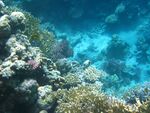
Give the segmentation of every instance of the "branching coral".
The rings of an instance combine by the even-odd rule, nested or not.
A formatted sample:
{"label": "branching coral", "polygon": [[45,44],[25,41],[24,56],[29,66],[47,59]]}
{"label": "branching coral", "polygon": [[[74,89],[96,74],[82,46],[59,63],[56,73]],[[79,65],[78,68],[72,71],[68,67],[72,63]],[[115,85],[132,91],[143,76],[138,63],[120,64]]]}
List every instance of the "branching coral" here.
{"label": "branching coral", "polygon": [[133,104],[137,103],[137,99],[140,101],[138,102],[142,102],[140,103],[144,102],[149,99],[150,95],[150,83],[148,82],[145,83],[141,85],[138,85],[134,87],[133,86],[130,90],[129,88],[129,91],[124,94],[124,99],[125,99],[127,103]]}
{"label": "branching coral", "polygon": [[137,113],[149,113],[150,109],[150,83],[148,82],[147,82],[142,85],[138,85],[129,90],[126,94],[125,92],[124,98],[127,102],[128,103],[136,105],[138,109]]}
{"label": "branching coral", "polygon": [[83,86],[78,86],[80,87],[72,88],[64,94],[63,98],[58,101],[58,105],[59,104],[57,108],[57,113],[134,113],[134,109],[126,105],[122,102],[120,102],[112,98],[107,97],[107,96],[102,93],[100,93],[97,89],[93,87]]}
{"label": "branching coral", "polygon": [[100,80],[100,78],[104,77],[106,74],[105,72],[101,70],[97,70],[96,68],[89,66],[91,67],[86,68],[84,71],[84,76],[83,77],[86,82],[92,83]]}
{"label": "branching coral", "polygon": [[140,107],[139,105],[139,113],[149,113],[150,109],[150,100],[147,101],[142,103]]}
{"label": "branching coral", "polygon": [[79,85],[77,84],[81,84],[81,81],[78,75],[72,73],[68,73],[67,76],[64,77],[65,81],[65,82],[64,86],[67,87],[73,87]]}

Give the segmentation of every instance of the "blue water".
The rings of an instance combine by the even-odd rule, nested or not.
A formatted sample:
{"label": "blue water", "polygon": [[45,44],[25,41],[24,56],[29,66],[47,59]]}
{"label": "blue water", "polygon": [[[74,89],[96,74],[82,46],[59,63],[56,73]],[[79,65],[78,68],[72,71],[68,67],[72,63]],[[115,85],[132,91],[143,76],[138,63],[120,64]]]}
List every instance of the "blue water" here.
{"label": "blue water", "polygon": [[[99,69],[102,69],[111,75],[117,74],[118,78],[116,84],[112,84],[113,89],[118,89],[118,84],[121,92],[129,87],[133,86],[138,83],[142,83],[146,81],[149,81],[150,77],[150,22],[149,18],[150,16],[150,0],[110,0],[106,2],[105,0],[41,0],[18,0],[14,1],[15,6],[16,5],[31,13],[42,21],[42,27],[46,28],[51,31],[55,31],[58,36],[62,35],[66,35],[68,40],[74,51],[74,55],[70,59],[79,61],[81,63],[89,59],[92,63],[92,65]],[[110,78],[109,82],[113,82]],[[108,89],[112,89],[109,86]]]}

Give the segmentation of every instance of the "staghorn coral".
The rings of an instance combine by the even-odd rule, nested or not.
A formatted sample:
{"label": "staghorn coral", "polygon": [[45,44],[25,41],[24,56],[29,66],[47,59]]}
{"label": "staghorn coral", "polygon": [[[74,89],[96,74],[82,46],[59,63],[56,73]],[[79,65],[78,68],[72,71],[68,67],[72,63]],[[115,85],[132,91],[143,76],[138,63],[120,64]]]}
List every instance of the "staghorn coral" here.
{"label": "staghorn coral", "polygon": [[132,104],[136,105],[137,109],[138,109],[136,113],[149,113],[150,109],[150,83],[148,82],[146,82],[141,85],[139,84],[131,88],[127,91],[126,92],[124,95],[124,97],[123,97],[125,101],[131,105],[131,104],[134,105]]}
{"label": "staghorn coral", "polygon": [[[26,17],[24,18],[27,20],[21,20],[20,23],[25,23],[25,25],[24,27],[23,27],[23,26],[22,24],[18,25],[21,26],[19,27],[22,31],[21,27],[25,28],[23,32],[21,32],[25,35],[26,35],[30,42],[32,46],[36,46],[37,48],[37,45],[44,54],[46,56],[50,58],[54,55],[54,57],[56,57],[53,53],[55,50],[55,45],[57,45],[56,38],[55,40],[56,36],[54,32],[51,32],[45,29],[41,28],[40,23],[41,21],[37,18],[30,14],[30,13],[23,10],[19,9],[15,7],[7,7],[9,8],[5,8],[5,13],[7,13],[11,15],[9,16],[13,18],[11,20],[16,20],[18,19],[14,19],[14,12],[14,11],[17,12],[21,11],[24,14],[24,17],[22,16],[19,16],[23,18]],[[61,48],[62,46],[63,50],[62,52],[66,51],[68,48],[68,54],[72,54],[73,53],[69,53],[68,44],[68,42],[64,40],[63,39],[62,43],[59,43],[59,47]],[[17,29],[19,29],[15,27],[18,26],[15,22],[17,21],[15,21],[11,24],[13,25],[17,25],[16,26],[12,26],[13,28]],[[12,15],[11,13],[12,13],[13,13]]]}
{"label": "staghorn coral", "polygon": [[[134,110],[134,106],[132,109],[130,106],[126,105],[122,102],[112,98],[107,97],[105,94],[99,92],[96,88],[87,86],[79,86],[75,88],[72,88],[69,90],[64,94],[62,99],[58,100],[58,104],[57,108],[56,113],[135,113]],[[135,109],[136,111],[136,108]]]}
{"label": "staghorn coral", "polygon": [[150,109],[150,100],[147,101],[142,103],[140,103],[139,109],[139,113],[149,113]]}
{"label": "staghorn coral", "polygon": [[77,86],[77,85],[82,83],[81,80],[77,74],[71,73],[69,73],[65,76],[64,77],[65,82],[64,87],[67,88],[73,87]]}
{"label": "staghorn coral", "polygon": [[30,40],[35,40],[38,39],[36,40],[40,39],[40,31],[38,30],[40,30],[39,26],[40,28],[40,20],[37,18],[36,18],[29,13],[25,12],[25,15],[27,19],[26,22],[26,28],[24,33],[26,33],[24,34],[28,36]]}

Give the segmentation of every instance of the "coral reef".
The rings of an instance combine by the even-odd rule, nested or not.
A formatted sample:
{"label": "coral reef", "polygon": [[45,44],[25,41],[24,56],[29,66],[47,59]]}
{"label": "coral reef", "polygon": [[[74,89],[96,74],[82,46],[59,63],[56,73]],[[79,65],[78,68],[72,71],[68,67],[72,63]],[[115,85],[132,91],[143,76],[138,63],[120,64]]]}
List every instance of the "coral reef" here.
{"label": "coral reef", "polygon": [[[46,59],[38,47],[32,47],[29,41],[29,37],[24,35],[24,33],[25,27],[24,29],[26,19],[23,13],[21,12],[13,12],[9,15],[4,14],[4,15],[0,17],[1,23],[1,24],[6,23],[5,26],[1,26],[0,31],[2,35],[1,36],[1,41],[3,45],[2,51],[5,51],[3,50],[5,47],[6,56],[2,56],[4,54],[1,54],[2,62],[0,66],[0,76],[1,86],[0,84],[1,90],[1,95],[4,95],[0,97],[1,103],[1,112],[11,112],[15,113],[22,112],[31,112],[33,113],[34,105],[38,98],[38,90],[39,85],[44,85],[45,81],[49,81],[51,77],[54,73],[52,70],[54,70],[54,66],[52,61],[47,58]],[[20,111],[24,108],[25,111]],[[30,110],[30,106],[32,106],[31,108]],[[44,66],[49,65],[46,67]]]}
{"label": "coral reef", "polygon": [[[5,4],[0,0],[0,113],[149,113],[150,109],[150,84],[146,83],[136,88],[134,88],[126,93],[124,99],[120,100],[111,95],[107,95],[105,91],[110,87],[116,87],[116,94],[119,90],[120,84],[129,84],[133,80],[138,80],[138,76],[139,72],[135,65],[130,67],[123,60],[128,57],[129,45],[125,42],[124,42],[114,35],[104,53],[106,57],[102,59],[108,62],[104,63],[105,70],[99,70],[93,66],[91,61],[86,58],[83,63],[67,59],[69,57],[73,55],[73,51],[67,39],[62,36],[62,40],[60,41],[56,40],[56,34],[41,28],[40,25],[39,20],[31,15],[31,14],[21,10],[5,7]],[[119,18],[126,10],[126,5],[122,3],[116,4],[115,13]],[[72,18],[76,19],[81,17],[85,14],[87,15],[83,8],[81,13],[74,11],[72,13]],[[137,42],[137,47],[139,52],[144,47],[140,45],[147,43],[146,48],[146,54],[148,46],[149,40]],[[65,1],[62,3],[71,3],[76,10],[77,7],[74,2]],[[115,22],[112,18],[108,17],[109,21]],[[25,2],[33,2],[33,0]],[[94,48],[92,46],[88,48]]]}

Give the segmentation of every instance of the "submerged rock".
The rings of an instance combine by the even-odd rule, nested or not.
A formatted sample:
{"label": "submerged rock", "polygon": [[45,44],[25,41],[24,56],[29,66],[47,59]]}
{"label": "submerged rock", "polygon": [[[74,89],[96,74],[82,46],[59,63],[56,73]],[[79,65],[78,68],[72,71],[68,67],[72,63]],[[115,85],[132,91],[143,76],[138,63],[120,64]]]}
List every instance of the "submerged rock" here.
{"label": "submerged rock", "polygon": [[17,32],[19,30],[23,31],[25,28],[25,21],[26,19],[23,13],[19,12],[12,12],[11,15],[8,15],[6,14],[0,17],[0,38],[7,38],[5,37],[9,38],[11,34]]}

